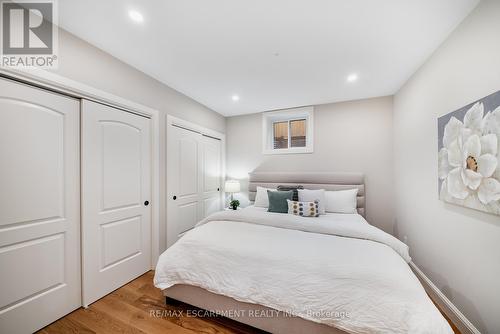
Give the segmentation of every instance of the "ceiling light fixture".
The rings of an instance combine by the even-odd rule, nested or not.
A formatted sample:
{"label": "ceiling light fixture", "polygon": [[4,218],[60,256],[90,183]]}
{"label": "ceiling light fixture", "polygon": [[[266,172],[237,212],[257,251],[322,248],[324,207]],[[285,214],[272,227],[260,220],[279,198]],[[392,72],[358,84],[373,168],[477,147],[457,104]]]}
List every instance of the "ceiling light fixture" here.
{"label": "ceiling light fixture", "polygon": [[130,10],[129,12],[129,16],[134,22],[138,23],[142,23],[144,19],[142,14],[139,12],[134,10]]}
{"label": "ceiling light fixture", "polygon": [[352,74],[351,74],[347,77],[347,81],[352,83],[353,82],[357,81],[358,79],[358,75],[354,73]]}
{"label": "ceiling light fixture", "polygon": [[233,95],[232,98],[232,100],[236,102],[236,101],[240,101],[238,100],[240,99],[238,95]]}

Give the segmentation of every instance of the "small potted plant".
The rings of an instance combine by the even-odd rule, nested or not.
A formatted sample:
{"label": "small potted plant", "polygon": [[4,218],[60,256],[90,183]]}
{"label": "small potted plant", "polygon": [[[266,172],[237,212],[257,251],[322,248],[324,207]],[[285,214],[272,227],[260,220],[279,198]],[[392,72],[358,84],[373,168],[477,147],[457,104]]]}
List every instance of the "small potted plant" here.
{"label": "small potted plant", "polygon": [[236,208],[238,208],[240,204],[239,200],[234,200],[230,201],[229,205],[231,209],[236,210],[238,209]]}

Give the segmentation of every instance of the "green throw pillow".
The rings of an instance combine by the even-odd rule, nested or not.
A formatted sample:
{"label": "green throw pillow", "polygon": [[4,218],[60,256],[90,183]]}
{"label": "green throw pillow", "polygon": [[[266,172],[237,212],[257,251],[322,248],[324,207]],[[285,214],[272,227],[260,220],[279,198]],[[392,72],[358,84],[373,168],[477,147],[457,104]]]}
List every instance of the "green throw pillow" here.
{"label": "green throw pillow", "polygon": [[268,212],[283,213],[288,213],[288,205],[287,200],[292,200],[293,195],[293,191],[272,191],[268,190],[267,193],[268,193],[269,205]]}

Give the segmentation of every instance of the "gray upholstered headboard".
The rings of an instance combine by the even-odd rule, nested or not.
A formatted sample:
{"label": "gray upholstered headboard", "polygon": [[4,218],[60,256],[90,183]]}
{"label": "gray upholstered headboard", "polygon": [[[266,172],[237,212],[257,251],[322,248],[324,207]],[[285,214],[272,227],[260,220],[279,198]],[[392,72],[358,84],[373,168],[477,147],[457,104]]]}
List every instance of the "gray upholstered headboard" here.
{"label": "gray upholstered headboard", "polygon": [[365,194],[364,175],[359,173],[343,173],[321,172],[253,172],[249,174],[249,200],[253,202],[255,199],[257,185],[258,186],[270,188],[275,188],[279,185],[301,185],[306,189],[324,189],[329,191],[340,190],[344,190],[358,188],[357,201],[357,208],[359,213],[366,218],[365,201]]}

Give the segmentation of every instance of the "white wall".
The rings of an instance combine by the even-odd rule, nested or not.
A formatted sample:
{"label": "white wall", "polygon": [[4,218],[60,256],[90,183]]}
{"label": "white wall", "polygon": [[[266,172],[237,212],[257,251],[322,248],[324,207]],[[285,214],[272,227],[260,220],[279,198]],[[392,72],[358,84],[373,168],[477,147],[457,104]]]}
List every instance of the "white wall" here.
{"label": "white wall", "polygon": [[252,171],[322,171],[345,172],[362,172],[366,175],[367,207],[367,218],[370,223],[392,233],[394,216],[392,207],[393,199],[392,102],[391,96],[350,102],[338,103],[315,106],[314,121],[314,154],[304,154],[262,155],[262,113],[227,118],[226,128],[227,150],[227,177],[242,180],[243,192],[235,196],[247,205],[246,193],[248,173]]}
{"label": "white wall", "polygon": [[397,220],[396,231],[400,238],[407,236],[413,260],[455,305],[484,333],[500,333],[500,217],[491,215],[444,203],[438,200],[437,149],[437,118],[500,89],[500,1],[483,0],[475,10],[394,97],[394,138]]}
{"label": "white wall", "polygon": [[59,29],[59,68],[53,72],[72,79],[158,110],[163,113],[167,113],[221,132],[225,131],[225,120],[223,116],[138,70],[64,30]]}
{"label": "white wall", "polygon": [[166,244],[165,231],[165,173],[165,118],[167,113],[172,115],[220,132],[225,132],[225,118],[221,115],[158,81],[86,42],[63,30],[59,30],[59,68],[53,72],[76,81],[83,83],[135,102],[154,108],[160,112],[161,125],[160,130],[160,218],[160,249],[164,249]]}

